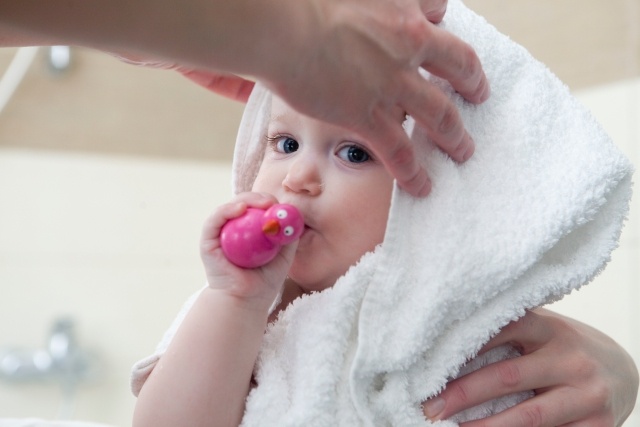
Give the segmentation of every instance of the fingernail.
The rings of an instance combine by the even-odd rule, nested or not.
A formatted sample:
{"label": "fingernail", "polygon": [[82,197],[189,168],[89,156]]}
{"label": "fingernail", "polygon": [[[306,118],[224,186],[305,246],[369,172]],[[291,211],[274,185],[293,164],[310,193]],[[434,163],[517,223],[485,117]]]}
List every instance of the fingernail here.
{"label": "fingernail", "polygon": [[467,149],[463,155],[462,160],[464,162],[468,160],[473,154],[475,150],[475,142],[470,137],[470,142],[468,147],[467,148]]}
{"label": "fingernail", "polygon": [[419,192],[418,196],[421,197],[425,197],[429,195],[432,189],[432,185],[431,181],[427,176],[427,178],[420,191]]}
{"label": "fingernail", "polygon": [[463,142],[456,148],[453,158],[460,163],[464,162],[470,158],[473,153],[475,149],[475,145],[473,139],[467,134],[465,134]]}
{"label": "fingernail", "polygon": [[480,103],[482,103],[486,101],[490,96],[491,92],[490,84],[487,82],[484,88],[483,92],[480,97]]}
{"label": "fingernail", "polygon": [[424,413],[428,418],[432,420],[437,420],[438,416],[444,409],[446,403],[444,399],[440,397],[436,397],[429,400],[423,405]]}

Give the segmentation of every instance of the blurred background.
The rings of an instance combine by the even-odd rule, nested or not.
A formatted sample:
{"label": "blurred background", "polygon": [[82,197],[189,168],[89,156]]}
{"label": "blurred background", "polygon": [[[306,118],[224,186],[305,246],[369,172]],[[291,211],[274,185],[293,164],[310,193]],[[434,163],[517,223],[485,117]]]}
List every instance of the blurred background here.
{"label": "blurred background", "polygon": [[[209,212],[230,197],[230,162],[242,105],[209,93],[172,72],[133,67],[102,53],[75,48],[56,52],[41,47],[22,82],[0,115],[0,373],[0,418],[80,419],[122,427],[129,426],[134,402],[128,384],[132,363],[150,353],[186,298],[204,284],[197,248],[200,226]],[[640,167],[640,2],[636,0],[517,0],[466,0],[468,5],[550,67],[593,112],[625,153]],[[557,309],[607,332],[633,354],[640,366],[640,245],[639,204],[637,195],[620,245],[608,269],[593,284],[556,305]],[[8,68],[18,49],[0,49],[0,74]],[[640,408],[625,425],[640,427]],[[50,366],[58,367],[54,375],[39,375]],[[35,353],[35,366],[26,365]]]}

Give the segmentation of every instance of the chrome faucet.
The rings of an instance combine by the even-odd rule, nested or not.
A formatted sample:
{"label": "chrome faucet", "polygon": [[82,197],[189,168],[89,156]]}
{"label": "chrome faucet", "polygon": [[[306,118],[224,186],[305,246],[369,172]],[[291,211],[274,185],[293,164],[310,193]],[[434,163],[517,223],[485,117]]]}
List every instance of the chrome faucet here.
{"label": "chrome faucet", "polygon": [[45,348],[32,350],[14,349],[4,349],[0,347],[0,379],[17,382],[38,381],[56,381],[66,387],[71,387],[84,380],[89,379],[95,372],[95,356],[79,347],[76,342],[75,323],[71,317],[62,317],[54,321]]}

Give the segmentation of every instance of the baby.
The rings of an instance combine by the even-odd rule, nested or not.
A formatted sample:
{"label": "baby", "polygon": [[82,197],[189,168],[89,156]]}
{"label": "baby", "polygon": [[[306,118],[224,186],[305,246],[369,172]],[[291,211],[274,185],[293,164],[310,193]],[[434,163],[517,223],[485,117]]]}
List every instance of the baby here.
{"label": "baby", "polygon": [[[271,108],[271,117],[264,142],[267,148],[251,192],[242,193],[229,203],[218,208],[204,224],[201,243],[201,254],[209,286],[200,293],[165,353],[158,362],[140,392],[134,418],[134,425],[209,425],[212,419],[216,425],[236,426],[240,423],[264,329],[291,301],[305,293],[321,291],[332,286],[364,253],[371,251],[383,240],[394,180],[382,163],[374,157],[366,141],[337,127],[300,114],[274,96]],[[299,241],[283,248],[276,258],[265,266],[254,269],[242,269],[231,264],[221,251],[219,236],[221,227],[229,220],[243,214],[248,207],[267,208],[277,202],[295,205],[304,217],[305,229]],[[280,294],[280,302],[274,310],[268,311]]]}

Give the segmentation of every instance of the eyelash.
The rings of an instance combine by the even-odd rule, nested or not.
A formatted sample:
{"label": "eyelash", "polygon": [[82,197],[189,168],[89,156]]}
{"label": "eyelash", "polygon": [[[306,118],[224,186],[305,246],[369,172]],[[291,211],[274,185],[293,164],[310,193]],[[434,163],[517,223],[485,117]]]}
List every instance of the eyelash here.
{"label": "eyelash", "polygon": [[[337,150],[336,155],[347,162],[353,164],[360,164],[374,161],[373,157],[368,150],[364,148],[357,144],[350,143],[343,145]],[[362,152],[366,156],[365,160],[361,161],[352,161],[348,158],[344,159],[339,154],[345,149],[349,150],[352,149],[356,149]],[[347,152],[347,157],[349,156],[349,152]]]}
{"label": "eyelash", "polygon": [[[299,145],[299,144],[296,139],[291,137],[291,136],[281,134],[277,134],[273,136],[266,136],[267,143],[273,151],[280,153],[280,151],[278,147],[279,142],[283,139],[290,139],[294,141]],[[287,154],[289,153],[284,153]]]}

